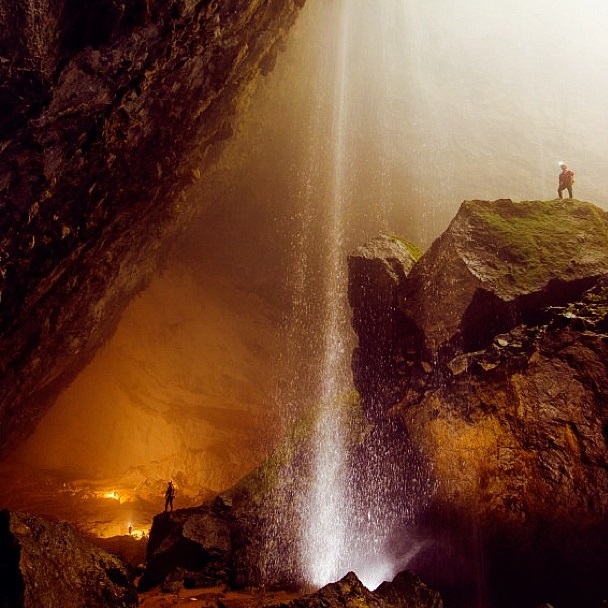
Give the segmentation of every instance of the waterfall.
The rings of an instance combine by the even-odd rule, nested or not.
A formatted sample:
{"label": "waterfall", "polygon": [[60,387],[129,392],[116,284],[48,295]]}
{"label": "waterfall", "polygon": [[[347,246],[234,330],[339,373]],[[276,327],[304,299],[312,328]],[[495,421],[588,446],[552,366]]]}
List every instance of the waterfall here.
{"label": "waterfall", "polygon": [[[332,83],[324,92],[326,123],[322,127],[315,116],[311,149],[306,171],[306,200],[302,201],[310,219],[311,198],[323,193],[322,210],[308,227],[321,235],[320,271],[318,312],[320,320],[319,366],[312,377],[315,397],[316,415],[309,458],[309,483],[301,504],[300,523],[302,571],[305,579],[316,587],[336,580],[352,569],[371,588],[391,577],[402,564],[386,553],[386,539],[410,512],[406,495],[398,506],[391,504],[390,495],[404,488],[405,451],[389,454],[390,430],[378,428],[371,432],[372,440],[357,451],[350,444],[353,387],[350,362],[354,339],[350,326],[350,310],[347,300],[347,258],[350,248],[363,241],[359,221],[375,232],[385,227],[393,193],[390,188],[395,161],[395,141],[391,134],[393,83],[385,75],[377,76],[376,84],[381,90],[367,127],[375,136],[377,153],[371,170],[374,183],[366,186],[376,194],[374,204],[361,212],[357,186],[358,170],[362,163],[359,124],[360,115],[370,112],[369,100],[361,96],[361,82],[353,78],[358,66],[351,61],[361,50],[361,27],[369,10],[360,1],[338,0],[326,16],[326,23],[333,23],[333,42],[322,58],[323,68],[318,71],[320,84]],[[380,47],[378,68],[390,73],[397,18],[401,7],[394,2],[391,7],[381,6],[371,28]],[[325,188],[310,189],[310,176],[323,173],[314,163],[322,163],[325,168]],[[326,133],[324,155],[319,153],[319,133]],[[404,458],[399,465],[394,463],[397,458]],[[385,43],[393,36],[392,44]]]}
{"label": "waterfall", "polygon": [[[416,546],[407,535],[408,524],[430,490],[395,421],[367,431],[365,442],[355,443],[350,428],[350,354],[354,344],[346,301],[348,251],[384,231],[400,235],[424,248],[445,228],[463,199],[554,195],[555,162],[569,149],[568,161],[584,163],[588,197],[603,201],[604,139],[595,140],[608,120],[600,100],[589,106],[589,97],[572,94],[586,83],[600,81],[608,55],[586,61],[595,46],[602,49],[607,42],[593,13],[606,11],[590,0],[573,9],[564,2],[539,1],[546,10],[521,2],[516,6],[493,0],[483,9],[476,0],[448,4],[440,0],[307,0],[273,71],[266,76],[248,110],[247,136],[225,166],[221,199],[234,187],[234,244],[259,242],[258,250],[246,247],[254,270],[285,316],[279,335],[283,343],[274,410],[292,442],[274,462],[271,497],[260,501],[268,539],[262,551],[261,579],[323,584],[353,569],[370,588],[405,566]],[[565,44],[553,33],[562,29],[579,33],[579,45]],[[572,150],[572,142],[586,141],[584,149]],[[514,48],[508,42],[516,38],[527,42]]]}
{"label": "waterfall", "polygon": [[[287,350],[285,357],[287,372],[275,400],[284,409],[287,427],[301,429],[294,434],[297,454],[281,460],[272,496],[264,505],[268,539],[263,552],[262,577],[270,581],[296,579],[316,587],[337,580],[352,569],[370,589],[393,576],[405,561],[387,550],[387,541],[410,513],[403,478],[406,454],[391,449],[388,429],[352,429],[366,424],[353,387],[350,358],[356,341],[350,325],[350,310],[347,299],[347,258],[349,251],[386,228],[400,193],[396,190],[402,182],[401,144],[393,129],[401,108],[397,90],[401,84],[395,61],[400,39],[399,20],[404,8],[397,1],[376,6],[365,0],[308,1],[298,27],[305,32],[306,76],[293,82],[293,106],[300,109],[289,128],[297,149],[289,175],[291,207],[294,211],[289,253],[291,312],[283,328]],[[366,432],[368,439],[364,445],[355,445]],[[307,103],[302,102],[300,86],[305,89]],[[398,503],[392,500],[396,491],[403,495]],[[288,78],[297,72],[287,70]]]}
{"label": "waterfall", "polygon": [[307,516],[303,529],[304,574],[309,582],[319,586],[335,580],[345,573],[345,559],[350,506],[347,483],[345,432],[345,422],[342,410],[339,406],[341,395],[349,389],[349,354],[346,337],[348,330],[346,310],[345,233],[345,216],[348,200],[347,112],[346,96],[347,92],[347,58],[349,38],[347,3],[341,2],[339,28],[336,34],[336,70],[332,118],[330,129],[332,145],[330,149],[333,162],[328,201],[329,214],[326,220],[325,247],[322,263],[324,270],[322,285],[322,318],[321,329],[323,337],[318,399],[319,407],[314,429],[311,469],[311,485],[309,489]]}

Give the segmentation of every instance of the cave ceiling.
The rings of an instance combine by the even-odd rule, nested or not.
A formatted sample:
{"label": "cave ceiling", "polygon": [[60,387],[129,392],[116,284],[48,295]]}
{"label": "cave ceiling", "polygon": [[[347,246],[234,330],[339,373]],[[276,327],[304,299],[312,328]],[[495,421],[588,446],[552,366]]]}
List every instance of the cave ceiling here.
{"label": "cave ceiling", "polygon": [[0,445],[5,453],[23,440],[53,401],[113,333],[127,303],[146,286],[165,258],[174,239],[201,209],[184,194],[218,156],[223,144],[232,134],[231,118],[253,89],[258,78],[272,69],[278,50],[304,1],[300,0],[261,2],[176,1],[169,3],[136,0],[122,3],[106,0],[91,7],[68,1],[45,2],[0,2],[0,19],[5,25],[0,36],[0,98],[5,109],[0,124],[0,196],[2,231],[0,243],[0,366]]}

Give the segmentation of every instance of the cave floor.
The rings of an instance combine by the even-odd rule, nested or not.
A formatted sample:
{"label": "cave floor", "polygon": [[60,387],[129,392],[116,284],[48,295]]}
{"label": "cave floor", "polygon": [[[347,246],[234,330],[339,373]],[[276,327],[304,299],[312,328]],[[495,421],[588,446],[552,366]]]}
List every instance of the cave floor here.
{"label": "cave floor", "polygon": [[[131,486],[101,479],[77,479],[52,471],[45,471],[10,462],[1,462],[0,467],[0,478],[4,481],[0,486],[0,507],[25,512],[55,521],[68,521],[83,534],[100,539],[128,535],[130,526],[133,540],[147,537],[154,515],[161,511],[164,503],[162,493],[157,497]],[[186,504],[176,503],[177,508],[191,506],[190,501]]]}
{"label": "cave floor", "polygon": [[176,594],[170,594],[164,593],[157,588],[144,593],[139,594],[140,608],[165,608],[187,606],[194,608],[258,608],[263,606],[283,604],[297,598],[300,594],[283,591],[270,592],[254,591],[229,591],[222,587],[200,589],[182,589]]}

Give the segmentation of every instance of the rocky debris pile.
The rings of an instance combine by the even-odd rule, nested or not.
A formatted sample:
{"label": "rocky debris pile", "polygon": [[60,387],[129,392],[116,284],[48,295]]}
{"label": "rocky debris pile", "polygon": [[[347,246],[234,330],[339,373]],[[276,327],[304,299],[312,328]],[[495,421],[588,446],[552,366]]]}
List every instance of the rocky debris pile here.
{"label": "rocky debris pile", "polygon": [[370,591],[362,584],[354,573],[350,572],[340,580],[325,586],[313,594],[293,600],[287,603],[275,605],[271,608],[443,608],[443,603],[439,594],[429,588],[412,573],[406,571],[397,575],[392,582],[384,582],[374,591]]}
{"label": "rocky debris pile", "polygon": [[40,518],[3,509],[0,513],[0,605],[15,608],[64,608],[68,606],[85,606],[89,608],[130,608],[138,605],[137,593],[128,570],[118,558],[96,547],[83,539],[68,524],[48,522]]}

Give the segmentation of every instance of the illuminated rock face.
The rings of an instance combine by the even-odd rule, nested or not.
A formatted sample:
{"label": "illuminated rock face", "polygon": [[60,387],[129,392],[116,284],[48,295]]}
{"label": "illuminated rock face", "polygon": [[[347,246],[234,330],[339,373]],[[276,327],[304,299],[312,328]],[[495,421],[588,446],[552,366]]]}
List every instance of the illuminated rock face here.
{"label": "illuminated rock face", "polygon": [[12,59],[0,62],[3,101],[8,107],[0,121],[0,200],[2,204],[0,255],[0,348],[3,354],[0,373],[0,442],[4,451],[28,434],[55,395],[72,379],[114,329],[125,303],[144,286],[166,252],[169,241],[196,211],[184,202],[183,193],[217,155],[225,139],[231,135],[230,117],[257,77],[271,69],[277,49],[304,0],[257,3],[244,0],[230,3],[181,1],[169,3],[153,1],[99,2],[93,7],[69,0],[41,3],[0,1],[0,19],[5,24],[0,35],[0,56]]}
{"label": "illuminated rock face", "polygon": [[[401,353],[388,353],[391,363],[381,371],[395,369],[399,377],[388,382],[407,382],[399,404],[386,397],[391,394],[359,379],[363,393],[402,416],[409,435],[435,479],[435,494],[419,520],[421,537],[434,541],[411,564],[427,582],[486,605],[506,606],[525,600],[539,603],[551,598],[565,606],[593,606],[607,592],[602,571],[608,561],[608,535],[604,524],[608,506],[608,414],[605,405],[608,395],[608,348],[605,338],[608,320],[606,213],[586,203],[516,203],[502,201],[465,203],[452,223],[400,284],[400,309],[405,319],[394,342],[408,344],[408,331],[424,347]],[[358,359],[377,356],[360,341]]]}
{"label": "illuminated rock face", "polygon": [[177,483],[180,508],[232,486],[262,459],[272,443],[269,437],[277,423],[270,398],[274,386],[269,364],[279,347],[267,307],[261,299],[207,276],[202,279],[186,267],[174,265],[172,270],[154,279],[148,289],[129,304],[115,333],[89,364],[60,396],[32,434],[9,457],[39,470],[51,469],[72,479],[103,480],[107,489],[119,489],[124,500],[139,494],[160,509],[167,481],[171,477]]}
{"label": "illuminated rock face", "polygon": [[53,523],[31,516],[4,510],[0,512],[0,603],[4,606],[23,608],[82,606],[93,608],[130,608],[138,605],[137,594],[129,573],[123,563],[116,557],[90,544],[77,535],[71,527],[64,523]]}

